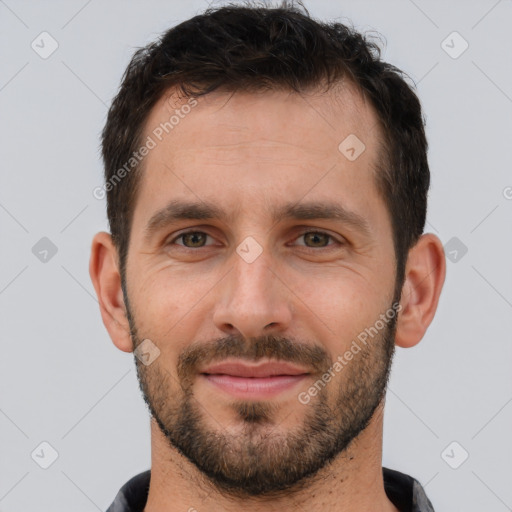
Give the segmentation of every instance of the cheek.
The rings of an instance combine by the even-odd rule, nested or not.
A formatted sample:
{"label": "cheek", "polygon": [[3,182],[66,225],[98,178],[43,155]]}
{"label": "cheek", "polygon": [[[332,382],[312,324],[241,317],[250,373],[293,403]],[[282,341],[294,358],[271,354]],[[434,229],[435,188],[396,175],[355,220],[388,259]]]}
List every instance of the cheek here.
{"label": "cheek", "polygon": [[296,301],[298,320],[302,324],[305,318],[318,325],[318,329],[337,346],[345,346],[364,329],[373,324],[388,305],[384,299],[388,295],[388,290],[380,289],[376,283],[363,274],[344,268],[337,268],[325,273],[325,268],[316,272],[310,272],[306,275],[296,274],[294,280],[295,284],[293,288],[300,300]]}
{"label": "cheek", "polygon": [[173,340],[186,346],[185,340],[193,339],[194,333],[187,333],[187,329],[192,329],[197,324],[194,320],[194,316],[202,310],[204,300],[219,278],[212,275],[204,275],[199,278],[181,270],[165,267],[146,274],[139,274],[138,278],[131,287],[130,302],[134,313],[139,335],[159,340],[161,345],[168,344],[168,340]]}

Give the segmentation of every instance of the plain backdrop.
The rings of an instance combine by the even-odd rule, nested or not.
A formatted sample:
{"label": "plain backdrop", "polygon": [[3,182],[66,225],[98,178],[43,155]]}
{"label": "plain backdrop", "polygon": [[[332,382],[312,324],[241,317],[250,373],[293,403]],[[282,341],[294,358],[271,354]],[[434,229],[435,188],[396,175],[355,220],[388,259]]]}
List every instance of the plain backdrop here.
{"label": "plain backdrop", "polygon": [[[150,467],[149,416],[139,391],[133,356],[115,349],[102,323],[88,268],[91,240],[95,232],[108,229],[104,201],[94,198],[93,189],[102,184],[102,165],[99,155],[99,136],[111,100],[133,51],[174,25],[204,10],[207,1],[49,1],[0,0],[0,229],[1,251],[0,280],[0,511],[7,512],[105,511],[124,481]],[[447,278],[436,318],[422,342],[413,349],[397,349],[387,398],[384,434],[384,465],[411,474],[423,484],[437,511],[496,512],[512,510],[512,380],[511,373],[512,289],[512,175],[511,168],[512,114],[512,1],[434,1],[418,0],[372,1],[306,0],[305,5],[316,19],[345,21],[366,32],[378,31],[385,37],[384,58],[407,72],[415,83],[425,111],[432,179],[427,230],[436,233],[446,245],[448,260]]]}

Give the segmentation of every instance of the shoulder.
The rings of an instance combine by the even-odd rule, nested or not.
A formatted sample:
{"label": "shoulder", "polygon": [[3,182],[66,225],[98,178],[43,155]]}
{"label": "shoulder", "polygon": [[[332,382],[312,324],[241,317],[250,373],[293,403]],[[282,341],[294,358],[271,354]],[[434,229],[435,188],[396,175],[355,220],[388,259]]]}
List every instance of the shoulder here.
{"label": "shoulder", "polygon": [[401,512],[434,512],[434,509],[423,488],[419,482],[414,478],[404,473],[387,468],[383,468],[384,485],[387,496]]}
{"label": "shoulder", "polygon": [[107,510],[106,512],[142,512],[147,500],[151,473],[151,470],[147,470],[134,476],[123,485],[117,494],[113,502]]}

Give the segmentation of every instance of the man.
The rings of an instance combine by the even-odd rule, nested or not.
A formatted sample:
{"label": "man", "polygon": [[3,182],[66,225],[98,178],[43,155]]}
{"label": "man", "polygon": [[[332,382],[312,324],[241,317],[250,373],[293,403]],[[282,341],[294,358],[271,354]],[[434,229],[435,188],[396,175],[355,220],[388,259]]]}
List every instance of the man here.
{"label": "man", "polygon": [[174,512],[179,511],[433,511],[432,504],[415,478],[382,467],[382,433],[385,392],[395,346],[412,347],[420,341],[433,318],[445,276],[444,252],[438,237],[423,233],[429,178],[421,105],[399,70],[380,60],[378,48],[342,24],[322,24],[310,18],[306,10],[285,4],[275,8],[229,6],[209,10],[173,28],[133,57],[109,112],[102,138],[108,215],[112,234],[98,233],[93,239],[90,269],[104,323],[117,348],[134,353],[141,389],[151,414],[152,466],[125,484],[108,511]]}

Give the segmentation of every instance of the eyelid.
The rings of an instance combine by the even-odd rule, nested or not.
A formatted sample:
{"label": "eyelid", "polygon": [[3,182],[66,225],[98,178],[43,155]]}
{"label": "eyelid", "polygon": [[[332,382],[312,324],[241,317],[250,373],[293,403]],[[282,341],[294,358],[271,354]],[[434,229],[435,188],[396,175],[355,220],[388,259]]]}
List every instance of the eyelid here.
{"label": "eyelid", "polygon": [[[176,234],[171,238],[166,241],[165,240],[165,245],[174,244],[178,240],[184,236],[188,234],[195,233],[205,234],[208,237],[213,238],[213,236],[206,232],[198,228],[193,228],[195,229],[189,229],[182,231],[177,234]],[[196,250],[201,248],[203,247],[196,248],[196,249],[185,246],[181,244],[177,244],[179,245],[185,249]]]}
{"label": "eyelid", "polygon": [[[310,233],[324,235],[328,237],[336,243],[332,244],[322,247],[309,247],[305,245],[300,246],[312,250],[325,249],[334,245],[345,245],[347,241],[337,239],[336,237],[328,232],[318,228],[310,227],[303,227],[293,238],[294,241],[304,235]],[[208,237],[213,238],[213,236],[199,228],[189,228],[174,235],[172,238],[165,242],[165,245],[173,244],[185,235],[193,233],[197,233],[204,234]],[[206,246],[195,248],[186,247],[184,244],[176,244],[185,249],[194,250],[200,249]]]}
{"label": "eyelid", "polygon": [[302,228],[294,238],[295,240],[308,233],[324,235],[330,238],[336,244],[329,244],[324,247],[309,247],[305,245],[302,245],[303,248],[315,250],[321,249],[325,249],[334,245],[343,245],[346,243],[344,240],[340,240],[329,232],[323,230],[318,228],[309,227],[307,228]]}

